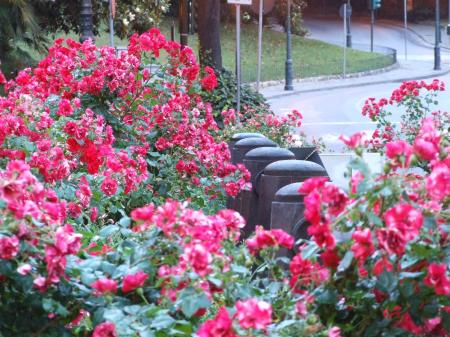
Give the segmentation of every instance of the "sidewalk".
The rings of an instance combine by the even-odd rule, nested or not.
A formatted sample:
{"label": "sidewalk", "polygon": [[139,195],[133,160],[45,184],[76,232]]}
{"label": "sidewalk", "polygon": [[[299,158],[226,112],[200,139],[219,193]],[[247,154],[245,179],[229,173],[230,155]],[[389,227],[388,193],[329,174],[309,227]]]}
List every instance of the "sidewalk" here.
{"label": "sidewalk", "polygon": [[348,88],[366,86],[387,83],[394,83],[413,80],[436,78],[450,73],[450,64],[442,64],[442,70],[433,71],[433,62],[413,61],[404,62],[400,60],[398,64],[393,70],[377,74],[343,79],[339,78],[328,80],[320,80],[313,78],[294,81],[294,91],[285,91],[283,84],[263,88],[260,92],[269,100],[287,96],[295,95],[301,93],[324,91],[342,88]]}
{"label": "sidewalk", "polygon": [[[434,47],[435,43],[435,25],[434,21],[425,21],[420,23],[408,23],[408,32],[414,36],[409,35],[409,38],[413,38],[417,41],[428,47]],[[447,21],[441,23],[441,41],[440,45],[442,49],[450,49],[450,35],[447,35]],[[400,29],[404,29],[404,26],[401,22],[392,20],[379,20],[379,24],[388,26],[392,26],[396,27]]]}

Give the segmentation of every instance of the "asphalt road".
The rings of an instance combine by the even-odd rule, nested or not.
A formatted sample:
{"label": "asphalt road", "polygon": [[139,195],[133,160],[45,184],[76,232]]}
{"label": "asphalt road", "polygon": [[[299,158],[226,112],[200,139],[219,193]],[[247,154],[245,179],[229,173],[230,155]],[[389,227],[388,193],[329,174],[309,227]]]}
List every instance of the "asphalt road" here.
{"label": "asphalt road", "polygon": [[[338,151],[343,148],[342,143],[338,138],[342,134],[349,136],[359,131],[371,131],[375,130],[376,125],[370,121],[368,117],[362,116],[361,111],[365,101],[368,97],[383,98],[389,98],[393,90],[402,83],[388,83],[381,84],[304,93],[268,100],[276,114],[284,115],[296,108],[304,115],[304,122],[301,130],[305,132],[309,137],[322,138],[330,151]],[[334,20],[322,20],[306,18],[305,22],[311,37],[333,43],[343,37],[343,33],[339,26],[341,22]],[[399,50],[399,60],[402,56],[403,40],[403,32],[397,28],[386,26],[377,26],[375,33],[375,42]],[[425,67],[432,67],[433,49],[425,46],[412,37],[408,44],[408,60],[421,60]],[[369,43],[369,26],[367,20],[359,19],[353,21],[353,42]],[[450,111],[450,89],[438,95],[439,103],[436,109]],[[401,109],[392,106],[393,120],[398,122],[400,119]],[[443,50],[442,56],[444,64],[450,62],[450,52]],[[450,87],[450,74],[440,78]]]}
{"label": "asphalt road", "polygon": [[[342,143],[338,138],[341,134],[349,136],[360,131],[374,131],[377,126],[366,117],[361,114],[362,108],[366,99],[370,97],[374,97],[378,99],[384,97],[389,98],[392,91],[400,85],[400,83],[389,83],[378,85],[337,89],[333,90],[304,93],[280,98],[269,101],[276,114],[283,115],[288,113],[293,109],[297,109],[303,113],[304,121],[300,130],[306,133],[309,139],[313,137],[318,138],[322,138],[330,151],[338,151],[343,148]],[[449,111],[450,101],[450,88],[449,91],[439,93],[438,99],[440,104],[433,110],[439,110]],[[392,120],[398,122],[400,119],[401,109],[397,107],[393,107],[389,110],[393,112]],[[450,85],[450,74],[440,79]]]}
{"label": "asphalt road", "polygon": [[[309,32],[309,37],[331,43],[342,45],[345,40],[342,20],[334,19],[329,19],[304,18],[305,26]],[[377,21],[375,25],[374,34],[374,45],[379,45],[396,49],[399,59],[404,59],[405,51],[405,37],[404,30],[395,26],[389,21]],[[414,34],[408,32],[407,37],[407,55],[409,60],[421,60],[419,61],[433,60],[434,56],[434,50],[428,46]],[[370,44],[370,18],[368,17],[358,17],[352,19],[352,41],[356,43]],[[442,48],[442,60],[445,62],[450,62],[450,51]],[[449,35],[443,34],[441,39],[449,39]],[[401,21],[396,24],[401,25]]]}

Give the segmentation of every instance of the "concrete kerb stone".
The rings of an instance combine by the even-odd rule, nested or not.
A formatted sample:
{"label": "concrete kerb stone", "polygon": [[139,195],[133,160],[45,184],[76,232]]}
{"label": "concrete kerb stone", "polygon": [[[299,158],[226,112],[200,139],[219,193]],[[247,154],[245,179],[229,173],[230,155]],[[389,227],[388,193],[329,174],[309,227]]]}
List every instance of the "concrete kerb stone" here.
{"label": "concrete kerb stone", "polygon": [[[345,76],[345,79],[358,78],[373,75],[381,74],[399,68],[399,64],[397,61],[396,63],[382,68],[374,69],[362,72],[350,73]],[[339,79],[344,79],[343,75],[326,75],[324,76],[311,77],[303,78],[298,78],[293,80],[294,83],[311,83],[322,82]],[[267,88],[275,86],[284,84],[286,80],[275,80],[271,81],[260,82],[260,88]],[[252,87],[256,88],[256,83],[249,83],[248,85],[252,86]]]}
{"label": "concrete kerb stone", "polygon": [[400,77],[391,79],[371,80],[365,82],[351,83],[340,85],[325,85],[319,88],[299,89],[301,90],[288,91],[271,95],[264,95],[267,100],[277,99],[283,97],[295,95],[303,93],[317,92],[330,90],[350,88],[375,85],[387,83],[397,83],[406,81],[410,81],[420,79],[427,79],[434,78],[446,75],[450,73],[450,69],[447,69],[439,71],[433,71],[432,73],[424,74],[420,76]]}

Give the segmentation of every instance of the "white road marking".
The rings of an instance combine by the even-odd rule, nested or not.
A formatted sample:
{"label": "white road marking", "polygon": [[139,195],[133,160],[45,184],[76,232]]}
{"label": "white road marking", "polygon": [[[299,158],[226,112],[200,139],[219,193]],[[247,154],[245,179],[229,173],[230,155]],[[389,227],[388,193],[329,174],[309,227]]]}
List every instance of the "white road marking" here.
{"label": "white road marking", "polygon": [[378,123],[374,122],[356,122],[345,121],[341,122],[306,122],[301,124],[304,126],[314,126],[333,125],[375,125]]}

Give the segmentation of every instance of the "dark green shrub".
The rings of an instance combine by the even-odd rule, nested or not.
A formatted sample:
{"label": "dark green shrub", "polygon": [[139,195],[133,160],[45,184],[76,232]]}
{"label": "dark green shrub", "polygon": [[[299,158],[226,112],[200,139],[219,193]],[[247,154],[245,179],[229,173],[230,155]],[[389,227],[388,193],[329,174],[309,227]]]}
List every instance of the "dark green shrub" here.
{"label": "dark green shrub", "polygon": [[[218,77],[218,86],[213,92],[202,92],[202,97],[205,102],[209,102],[213,108],[213,113],[216,120],[221,127],[223,126],[223,122],[221,113],[226,110],[232,109],[236,109],[236,99],[237,85],[235,76],[229,71],[223,70]],[[253,113],[250,117],[246,112],[250,110],[258,113],[259,114],[272,114],[268,105],[264,97],[248,85],[242,85],[241,90],[241,108],[244,120],[253,116]]]}

